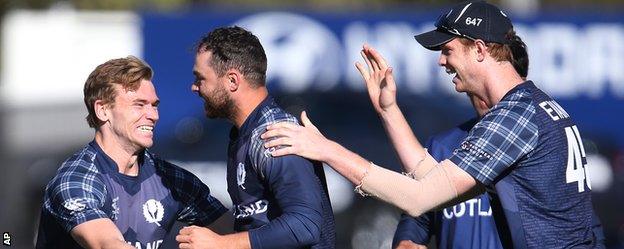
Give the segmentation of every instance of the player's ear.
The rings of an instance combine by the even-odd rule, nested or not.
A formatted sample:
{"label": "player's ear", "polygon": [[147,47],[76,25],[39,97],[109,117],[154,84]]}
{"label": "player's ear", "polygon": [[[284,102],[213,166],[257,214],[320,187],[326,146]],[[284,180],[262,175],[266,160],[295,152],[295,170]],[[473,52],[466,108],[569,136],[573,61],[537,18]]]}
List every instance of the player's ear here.
{"label": "player's ear", "polygon": [[484,60],[487,53],[487,47],[484,41],[480,39],[478,39],[474,41],[475,47],[476,58],[478,62],[482,62]]}
{"label": "player's ear", "polygon": [[96,100],[93,107],[97,118],[98,119],[103,122],[105,122],[109,121],[110,115],[110,111],[109,104],[107,104],[102,100]]}
{"label": "player's ear", "polygon": [[237,91],[239,87],[243,80],[243,77],[239,70],[233,69],[231,69],[226,72],[226,78],[227,82],[226,83],[226,87],[229,91],[233,92]]}

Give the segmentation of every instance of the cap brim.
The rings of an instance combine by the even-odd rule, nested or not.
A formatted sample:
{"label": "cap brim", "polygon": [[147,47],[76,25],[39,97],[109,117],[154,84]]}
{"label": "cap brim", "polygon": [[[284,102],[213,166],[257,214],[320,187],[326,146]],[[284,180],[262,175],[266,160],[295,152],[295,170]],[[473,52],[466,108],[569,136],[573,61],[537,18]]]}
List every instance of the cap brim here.
{"label": "cap brim", "polygon": [[441,31],[436,29],[431,31],[427,32],[414,36],[415,39],[424,47],[430,50],[437,51],[441,49],[441,46],[455,38],[456,36],[446,32]]}

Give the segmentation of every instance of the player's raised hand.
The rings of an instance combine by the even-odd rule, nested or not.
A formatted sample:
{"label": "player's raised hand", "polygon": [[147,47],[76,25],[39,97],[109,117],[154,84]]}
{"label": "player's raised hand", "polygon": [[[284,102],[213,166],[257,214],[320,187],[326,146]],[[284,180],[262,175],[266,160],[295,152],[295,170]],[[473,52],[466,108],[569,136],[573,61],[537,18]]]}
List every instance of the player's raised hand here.
{"label": "player's raised hand", "polygon": [[209,229],[204,227],[192,226],[182,228],[179,233],[176,237],[176,240],[179,244],[179,249],[196,249],[200,248],[204,249],[215,248],[225,248],[220,246],[220,236]]}
{"label": "player's raised hand", "polygon": [[383,56],[372,47],[366,44],[365,43],[360,53],[367,65],[366,69],[363,64],[357,61],[355,65],[364,80],[372,103],[376,111],[379,113],[386,111],[390,107],[396,104],[396,84],[394,80],[391,67],[389,67]]}
{"label": "player's raised hand", "polygon": [[268,148],[272,156],[281,156],[291,154],[298,155],[310,159],[323,161],[326,152],[323,150],[328,147],[324,145],[330,141],[325,138],[309,119],[304,111],[301,115],[303,126],[287,122],[282,122],[270,125],[267,127],[267,131],[261,135],[261,138],[265,140],[264,148]]}

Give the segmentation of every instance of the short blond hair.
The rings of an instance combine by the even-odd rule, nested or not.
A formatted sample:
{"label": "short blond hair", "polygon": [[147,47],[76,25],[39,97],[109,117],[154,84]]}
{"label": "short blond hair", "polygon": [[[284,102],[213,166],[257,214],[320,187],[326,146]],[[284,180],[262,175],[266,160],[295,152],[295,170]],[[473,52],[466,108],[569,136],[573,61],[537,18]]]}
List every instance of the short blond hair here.
{"label": "short blond hair", "polygon": [[106,104],[114,104],[114,100],[116,96],[115,85],[121,85],[126,90],[134,90],[138,89],[141,80],[151,80],[153,76],[153,72],[151,68],[148,64],[134,56],[129,56],[125,58],[112,59],[96,67],[94,71],[90,74],[85,83],[84,88],[84,101],[88,111],[86,119],[90,127],[98,129],[103,123],[98,119],[95,113],[94,107],[96,100],[101,100]]}

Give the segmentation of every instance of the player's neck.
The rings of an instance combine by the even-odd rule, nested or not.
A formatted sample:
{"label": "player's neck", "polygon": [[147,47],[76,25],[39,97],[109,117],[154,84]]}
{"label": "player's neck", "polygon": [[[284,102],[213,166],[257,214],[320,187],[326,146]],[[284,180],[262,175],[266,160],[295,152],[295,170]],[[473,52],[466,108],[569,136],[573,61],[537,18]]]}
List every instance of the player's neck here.
{"label": "player's neck", "polygon": [[248,89],[248,91],[239,93],[239,94],[235,100],[236,106],[236,113],[233,117],[231,121],[239,130],[243,124],[249,116],[262,101],[267,98],[268,94],[266,87],[259,87],[256,89]]}
{"label": "player's neck", "polygon": [[482,98],[487,104],[490,108],[495,105],[498,104],[507,93],[518,85],[525,81],[517,74],[515,70],[511,64],[505,65],[498,65],[501,67],[496,70],[489,70],[487,74],[485,86],[484,91],[485,89],[484,97]]}
{"label": "player's neck", "polygon": [[96,142],[104,152],[108,156],[117,164],[118,172],[127,175],[134,176],[138,175],[139,170],[138,163],[138,155],[143,151],[130,148],[125,148],[128,146],[123,146],[121,142],[113,136],[107,136],[100,131],[97,131],[95,137]]}

